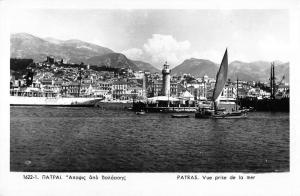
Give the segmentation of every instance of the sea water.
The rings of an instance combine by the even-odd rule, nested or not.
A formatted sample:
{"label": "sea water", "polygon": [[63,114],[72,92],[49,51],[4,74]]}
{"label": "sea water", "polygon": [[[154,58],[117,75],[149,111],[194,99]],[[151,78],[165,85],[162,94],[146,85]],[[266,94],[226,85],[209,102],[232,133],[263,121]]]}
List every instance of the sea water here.
{"label": "sea water", "polygon": [[284,172],[289,171],[289,113],[252,112],[248,114],[248,119],[196,119],[192,113],[189,118],[171,118],[171,114],[161,113],[147,113],[143,115],[137,115],[133,112],[124,110],[109,110],[102,108],[18,107],[10,107],[10,114],[11,118],[10,125],[10,165],[11,171],[83,172]]}

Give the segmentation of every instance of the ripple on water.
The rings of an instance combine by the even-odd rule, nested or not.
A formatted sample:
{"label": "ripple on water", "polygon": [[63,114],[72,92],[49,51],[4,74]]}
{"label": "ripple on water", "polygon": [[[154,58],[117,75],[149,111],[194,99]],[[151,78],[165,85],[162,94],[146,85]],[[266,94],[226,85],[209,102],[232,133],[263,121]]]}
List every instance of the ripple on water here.
{"label": "ripple on water", "polygon": [[142,116],[138,116],[129,111],[103,110],[96,108],[77,108],[11,107],[11,171],[54,171],[111,172],[218,172],[256,172],[289,171],[289,113],[249,113],[248,119],[228,120],[224,119],[218,120],[188,118],[178,119],[170,118],[170,114],[154,114],[148,113]]}

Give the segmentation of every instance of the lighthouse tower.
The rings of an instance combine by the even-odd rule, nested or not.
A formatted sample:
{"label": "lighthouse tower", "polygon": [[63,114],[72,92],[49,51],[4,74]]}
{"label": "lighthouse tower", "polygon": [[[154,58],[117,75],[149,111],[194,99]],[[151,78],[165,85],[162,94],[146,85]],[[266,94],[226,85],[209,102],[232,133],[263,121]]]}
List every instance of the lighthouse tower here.
{"label": "lighthouse tower", "polygon": [[163,78],[163,82],[162,95],[165,96],[170,96],[170,74],[171,70],[169,68],[169,64],[168,66],[167,62],[162,66],[164,66],[162,70]]}

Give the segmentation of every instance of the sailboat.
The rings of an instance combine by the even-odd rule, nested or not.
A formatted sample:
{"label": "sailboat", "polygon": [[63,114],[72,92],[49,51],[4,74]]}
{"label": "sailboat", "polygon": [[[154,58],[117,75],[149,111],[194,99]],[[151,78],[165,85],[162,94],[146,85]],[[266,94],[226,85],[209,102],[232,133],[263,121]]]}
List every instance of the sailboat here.
{"label": "sailboat", "polygon": [[217,119],[224,118],[246,118],[246,112],[245,112],[241,110],[237,110],[237,106],[235,111],[219,111],[218,108],[218,99],[225,85],[227,79],[228,69],[228,54],[227,49],[226,49],[218,72],[216,76],[216,82],[213,93],[213,108],[199,108],[195,114],[196,119],[197,118],[213,118]]}

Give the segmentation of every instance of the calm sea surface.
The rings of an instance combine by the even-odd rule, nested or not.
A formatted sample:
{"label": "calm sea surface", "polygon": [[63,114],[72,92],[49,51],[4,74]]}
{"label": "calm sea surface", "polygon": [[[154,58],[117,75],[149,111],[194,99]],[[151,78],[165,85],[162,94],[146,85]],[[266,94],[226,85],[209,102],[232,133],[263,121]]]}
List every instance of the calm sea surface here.
{"label": "calm sea surface", "polygon": [[174,119],[170,114],[154,113],[149,113],[139,116],[132,112],[123,110],[105,110],[97,108],[67,108],[45,107],[11,107],[10,138],[10,163],[11,171],[38,171],[61,172],[260,172],[289,171],[289,113],[269,113],[257,112],[249,113],[248,119],[195,119],[192,113],[190,118]]}

